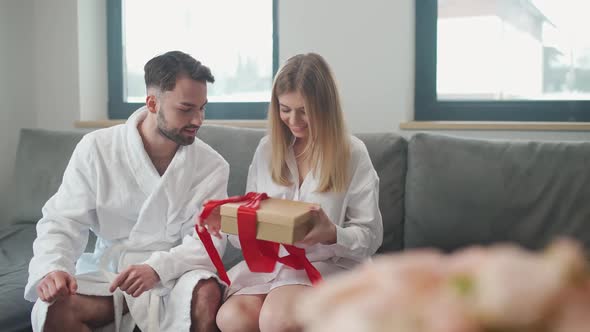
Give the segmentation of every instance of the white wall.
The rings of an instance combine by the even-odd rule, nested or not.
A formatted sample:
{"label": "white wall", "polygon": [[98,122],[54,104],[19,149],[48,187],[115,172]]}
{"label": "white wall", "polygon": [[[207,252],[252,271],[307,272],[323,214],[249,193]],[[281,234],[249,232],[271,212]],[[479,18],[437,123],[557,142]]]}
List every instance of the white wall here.
{"label": "white wall", "polygon": [[31,18],[34,25],[34,80],[36,84],[35,108],[36,112],[36,123],[38,127],[49,129],[71,129],[74,121],[79,119],[80,115],[79,88],[79,56],[78,47],[77,0],[33,0],[34,6],[33,15],[25,18],[29,23]]}
{"label": "white wall", "polygon": [[107,70],[106,25],[106,0],[23,0],[34,4],[33,17],[34,26],[35,68],[36,87],[35,104],[37,126],[42,128],[60,130],[73,128],[73,123],[78,120],[94,120],[107,118]]}
{"label": "white wall", "polygon": [[32,1],[0,0],[0,223],[2,223],[6,213],[6,205],[10,184],[18,139],[19,129],[23,127],[30,127],[34,125],[35,119],[34,103],[33,46],[33,27],[30,20],[23,20],[32,10]]}
{"label": "white wall", "polygon": [[77,21],[78,31],[77,42],[78,40],[78,68],[79,90],[79,120],[90,120],[103,119],[107,117],[108,86],[107,81],[108,77],[107,72],[107,51],[106,10],[105,0],[78,0],[78,17]]}
{"label": "white wall", "polygon": [[413,0],[353,0],[349,1],[333,0],[306,0],[290,1],[280,0],[279,5],[279,42],[281,63],[293,54],[312,51],[323,55],[332,67],[339,85],[344,110],[351,130],[359,132],[397,131],[400,123],[412,118],[413,109],[414,5]]}

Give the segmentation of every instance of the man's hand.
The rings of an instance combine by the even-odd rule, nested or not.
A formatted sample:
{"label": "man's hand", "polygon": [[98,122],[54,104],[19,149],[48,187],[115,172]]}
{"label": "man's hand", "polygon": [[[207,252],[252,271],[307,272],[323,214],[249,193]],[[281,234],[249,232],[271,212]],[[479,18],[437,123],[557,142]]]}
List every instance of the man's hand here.
{"label": "man's hand", "polygon": [[[221,228],[221,223],[220,206],[216,206],[218,207],[214,208],[206,219],[201,221],[199,216],[196,217],[197,221],[197,226],[200,232],[201,232],[206,228],[210,234],[220,239],[223,238],[219,232]],[[209,202],[205,202],[206,205]]]}
{"label": "man's hand", "polygon": [[41,281],[36,288],[37,294],[40,299],[45,302],[51,302],[62,296],[67,296],[76,294],[77,288],[77,283],[75,278],[68,273],[63,271],[54,271],[47,274]]}
{"label": "man's hand", "polygon": [[140,265],[132,265],[130,266],[119,274],[112,283],[109,289],[110,292],[114,292],[118,288],[130,295],[134,297],[138,297],[144,292],[151,289],[160,281],[160,277],[152,267],[146,264]]}
{"label": "man's hand", "polygon": [[306,245],[314,245],[318,243],[327,244],[332,244],[336,243],[337,239],[336,228],[335,224],[331,222],[329,218],[326,214],[321,207],[317,206],[310,207],[311,214],[314,220],[314,224],[312,228],[304,238],[304,239],[297,243],[299,244]]}

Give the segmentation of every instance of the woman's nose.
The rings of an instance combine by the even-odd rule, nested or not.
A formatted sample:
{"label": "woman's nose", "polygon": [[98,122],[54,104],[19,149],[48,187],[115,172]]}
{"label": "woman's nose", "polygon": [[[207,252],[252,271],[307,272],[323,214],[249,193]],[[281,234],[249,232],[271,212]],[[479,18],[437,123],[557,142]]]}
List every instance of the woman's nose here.
{"label": "woman's nose", "polygon": [[299,117],[297,113],[298,112],[292,111],[289,118],[289,123],[292,125],[297,125],[299,122]]}

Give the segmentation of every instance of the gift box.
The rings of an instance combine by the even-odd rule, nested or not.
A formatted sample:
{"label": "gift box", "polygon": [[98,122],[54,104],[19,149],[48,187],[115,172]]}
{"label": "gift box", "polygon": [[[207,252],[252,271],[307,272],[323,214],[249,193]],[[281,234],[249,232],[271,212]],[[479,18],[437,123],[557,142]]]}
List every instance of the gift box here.
{"label": "gift box", "polygon": [[[256,239],[287,244],[293,244],[303,239],[313,225],[313,219],[309,209],[314,204],[303,202],[273,198],[269,198],[260,202],[260,206],[257,211],[257,220]],[[226,203],[220,207],[221,221],[221,230],[226,233],[231,234],[238,235],[237,213],[239,206],[245,203]]]}

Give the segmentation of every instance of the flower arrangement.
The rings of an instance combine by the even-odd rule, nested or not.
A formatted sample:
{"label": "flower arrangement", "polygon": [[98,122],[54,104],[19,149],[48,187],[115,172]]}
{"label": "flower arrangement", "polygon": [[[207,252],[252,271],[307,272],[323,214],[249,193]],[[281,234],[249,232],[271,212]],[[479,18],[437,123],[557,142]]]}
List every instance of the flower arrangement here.
{"label": "flower arrangement", "polygon": [[444,254],[434,250],[421,249],[380,256],[350,272],[333,278],[311,291],[303,295],[296,314],[306,331],[359,331],[434,332],[590,332],[590,276],[588,263],[580,246],[575,242],[560,238],[541,252],[532,252],[514,245],[503,244],[486,247],[472,247],[450,254]]}

